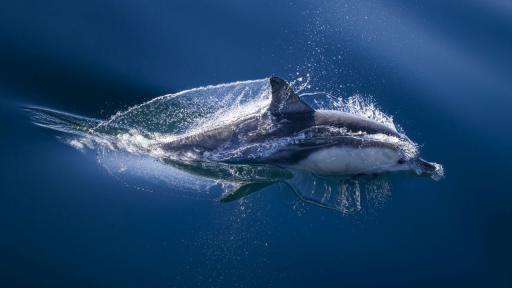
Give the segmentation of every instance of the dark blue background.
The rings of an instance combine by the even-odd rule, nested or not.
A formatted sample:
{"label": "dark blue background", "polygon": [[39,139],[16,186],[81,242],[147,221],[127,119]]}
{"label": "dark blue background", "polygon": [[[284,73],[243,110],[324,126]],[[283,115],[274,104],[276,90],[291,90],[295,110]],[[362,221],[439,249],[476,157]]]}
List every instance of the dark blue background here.
{"label": "dark blue background", "polygon": [[[512,5],[508,0],[426,1],[159,1],[3,1],[0,11],[0,130],[1,134],[0,243],[0,287],[128,287],[241,287],[384,286],[388,287],[449,286],[508,287],[512,286],[512,216],[510,183],[512,78]],[[121,109],[165,93],[210,84],[267,77],[274,74],[291,79],[310,73],[314,90],[335,91],[341,95],[370,94],[421,145],[424,158],[444,164],[447,178],[439,182],[413,177],[394,177],[392,199],[383,209],[371,215],[346,216],[316,207],[298,205],[292,192],[272,188],[251,196],[243,203],[221,203],[176,197],[171,193],[150,193],[123,186],[97,165],[93,156],[81,154],[57,141],[53,133],[31,125],[20,106],[36,104],[95,117],[105,117]]]}

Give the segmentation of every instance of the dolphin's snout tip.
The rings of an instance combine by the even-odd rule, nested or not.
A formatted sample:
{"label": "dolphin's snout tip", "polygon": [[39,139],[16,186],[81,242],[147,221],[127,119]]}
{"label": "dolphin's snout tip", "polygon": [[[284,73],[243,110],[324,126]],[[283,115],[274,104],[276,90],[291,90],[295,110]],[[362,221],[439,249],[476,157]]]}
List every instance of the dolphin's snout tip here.
{"label": "dolphin's snout tip", "polygon": [[431,162],[426,161],[420,158],[417,158],[414,162],[414,169],[417,175],[424,176],[428,176],[433,179],[433,180],[438,181],[444,178],[445,177],[444,173],[444,169],[442,165],[437,163]]}

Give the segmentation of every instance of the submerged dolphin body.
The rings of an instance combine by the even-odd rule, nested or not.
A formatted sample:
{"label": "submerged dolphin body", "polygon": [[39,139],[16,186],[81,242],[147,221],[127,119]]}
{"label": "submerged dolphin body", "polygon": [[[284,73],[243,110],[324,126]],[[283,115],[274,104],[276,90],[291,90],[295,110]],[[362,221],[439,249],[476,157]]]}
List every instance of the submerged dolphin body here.
{"label": "submerged dolphin body", "polygon": [[253,115],[185,136],[164,144],[162,149],[172,152],[182,159],[201,159],[201,161],[218,162],[230,164],[267,164],[308,171],[318,175],[340,176],[347,175],[370,175],[395,171],[412,171],[419,175],[430,176],[436,180],[442,176],[442,166],[425,161],[418,157],[416,146],[409,138],[392,127],[364,117],[340,111],[326,110],[315,110],[302,100],[286,81],[277,77],[270,77],[271,97],[270,105],[264,113]]}

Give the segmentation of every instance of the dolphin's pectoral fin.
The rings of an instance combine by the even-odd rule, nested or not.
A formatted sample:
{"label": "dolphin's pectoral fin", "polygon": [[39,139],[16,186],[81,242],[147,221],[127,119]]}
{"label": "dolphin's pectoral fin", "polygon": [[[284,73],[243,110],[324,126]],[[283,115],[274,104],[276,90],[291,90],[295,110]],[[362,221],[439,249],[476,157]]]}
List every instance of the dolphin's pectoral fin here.
{"label": "dolphin's pectoral fin", "polygon": [[314,110],[307,104],[301,100],[299,96],[295,93],[293,89],[288,82],[276,76],[270,78],[272,97],[270,105],[268,109],[271,114],[276,116],[279,115],[290,113],[313,112]]}
{"label": "dolphin's pectoral fin", "polygon": [[244,184],[236,190],[230,193],[224,194],[220,200],[220,202],[224,203],[234,201],[245,197],[253,193],[261,190],[277,182],[256,182],[254,183]]}

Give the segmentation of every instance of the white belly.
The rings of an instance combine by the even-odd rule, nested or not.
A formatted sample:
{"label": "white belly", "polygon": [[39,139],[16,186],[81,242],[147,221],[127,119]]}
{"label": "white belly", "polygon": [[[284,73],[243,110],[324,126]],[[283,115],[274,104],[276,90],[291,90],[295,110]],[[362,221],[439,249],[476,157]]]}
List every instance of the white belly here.
{"label": "white belly", "polygon": [[292,166],[294,168],[304,169],[320,175],[341,175],[364,174],[381,173],[390,171],[405,170],[407,166],[396,162],[402,157],[397,151],[386,148],[363,148],[334,147],[320,150],[311,154],[305,159]]}

